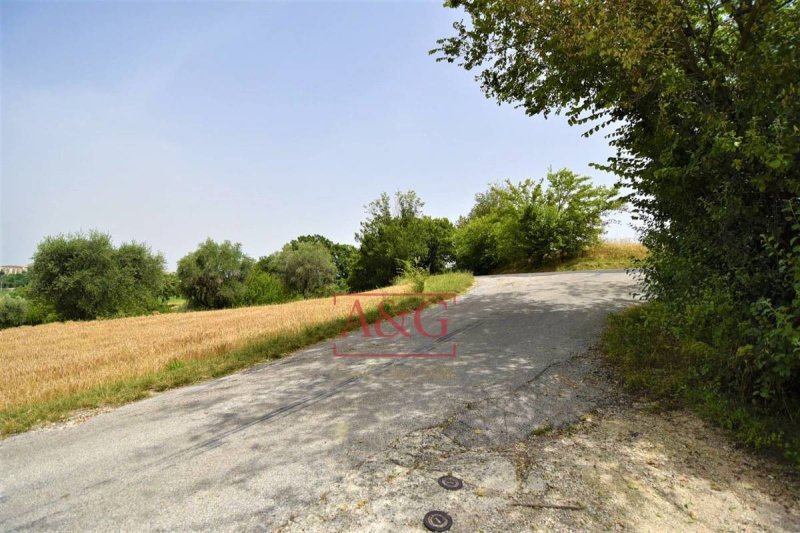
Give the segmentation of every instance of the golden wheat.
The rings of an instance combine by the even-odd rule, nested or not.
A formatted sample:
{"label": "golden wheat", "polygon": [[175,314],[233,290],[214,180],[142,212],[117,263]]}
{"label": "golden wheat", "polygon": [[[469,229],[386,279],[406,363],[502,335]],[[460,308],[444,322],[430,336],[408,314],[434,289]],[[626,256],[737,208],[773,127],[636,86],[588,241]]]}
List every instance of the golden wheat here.
{"label": "golden wheat", "polygon": [[647,248],[643,245],[637,242],[623,241],[613,241],[609,240],[589,249],[586,256],[591,259],[628,259],[632,258],[641,259],[647,256]]}
{"label": "golden wheat", "polygon": [[[219,354],[242,346],[252,340],[299,332],[306,328],[347,316],[352,307],[354,296],[337,297],[335,306],[332,298],[312,299],[283,304],[223,310],[190,312],[82,322],[53,323],[39,326],[24,326],[0,331],[0,410],[6,409],[88,389],[94,386],[122,379],[140,376],[163,369],[170,361],[203,358]],[[360,302],[365,312],[377,305],[379,298],[368,298]],[[410,291],[411,286],[391,287],[391,292]]]}

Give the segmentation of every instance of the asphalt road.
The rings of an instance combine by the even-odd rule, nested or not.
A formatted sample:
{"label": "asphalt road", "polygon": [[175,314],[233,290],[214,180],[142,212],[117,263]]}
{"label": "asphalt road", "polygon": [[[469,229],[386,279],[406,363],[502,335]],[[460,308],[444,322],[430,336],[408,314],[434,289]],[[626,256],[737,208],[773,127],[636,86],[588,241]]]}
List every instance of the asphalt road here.
{"label": "asphalt road", "polygon": [[[353,522],[324,522],[334,500],[337,509],[357,511],[393,477],[366,480],[365,465],[385,462],[388,468],[411,467],[431,448],[483,449],[507,445],[544,426],[563,423],[590,409],[599,392],[564,385],[575,361],[595,343],[607,313],[631,303],[635,282],[622,271],[479,277],[473,290],[447,306],[426,311],[422,325],[435,332],[446,318],[448,333],[445,338],[399,335],[389,340],[352,335],[337,341],[337,350],[346,353],[449,353],[455,343],[456,357],[371,357],[333,358],[332,341],[320,343],[282,360],[227,377],[167,392],[93,417],[84,422],[30,432],[0,441],[0,530],[195,530],[356,529]],[[393,525],[408,527],[425,507],[423,501],[391,499],[376,511],[375,530]],[[365,500],[348,501],[357,492]]]}

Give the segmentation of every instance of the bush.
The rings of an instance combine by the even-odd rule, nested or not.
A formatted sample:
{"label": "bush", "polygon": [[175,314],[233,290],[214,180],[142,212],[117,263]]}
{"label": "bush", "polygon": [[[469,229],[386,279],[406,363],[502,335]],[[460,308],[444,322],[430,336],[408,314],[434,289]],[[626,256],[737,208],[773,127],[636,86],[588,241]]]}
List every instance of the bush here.
{"label": "bush", "polygon": [[[738,332],[744,325],[736,314],[718,316],[718,310],[731,307],[731,301],[714,289],[704,299],[695,303],[685,316],[676,315],[668,304],[653,302],[631,308],[609,317],[602,339],[603,350],[608,360],[618,368],[626,388],[666,402],[672,406],[689,405],[705,418],[731,431],[736,439],[754,448],[778,451],[800,468],[800,427],[795,421],[800,413],[797,404],[789,396],[783,410],[774,410],[768,397],[755,402],[744,393],[753,389],[749,379],[764,376],[750,349],[736,349],[736,340],[742,335]],[[683,333],[685,326],[687,321],[699,335],[690,337]]]}
{"label": "bush", "polygon": [[406,260],[401,260],[401,274],[397,276],[393,282],[394,285],[411,284],[414,292],[423,292],[424,290],[426,279],[431,275],[428,269],[420,266],[414,262]]}
{"label": "bush", "polygon": [[160,254],[153,254],[145,245],[134,243],[124,244],[117,249],[113,245],[109,235],[92,231],[87,234],[79,233],[45,238],[37,247],[30,270],[30,284],[27,289],[31,299],[54,311],[61,319],[85,320],[99,317],[146,313],[159,307],[159,296],[162,286],[164,259]]}
{"label": "bush", "polygon": [[197,250],[183,257],[178,263],[177,275],[179,279],[182,293],[188,299],[190,307],[213,309],[232,307],[242,304],[245,300],[246,287],[245,282],[254,266],[254,262],[242,252],[240,244],[227,241],[220,243],[208,239],[198,246]]}
{"label": "bush", "polygon": [[24,298],[0,295],[0,328],[14,327],[26,323],[29,304]]}
{"label": "bush", "polygon": [[265,272],[255,268],[249,275],[245,283],[245,290],[243,303],[246,305],[264,305],[284,302],[290,300],[291,296],[280,278],[276,275]]}

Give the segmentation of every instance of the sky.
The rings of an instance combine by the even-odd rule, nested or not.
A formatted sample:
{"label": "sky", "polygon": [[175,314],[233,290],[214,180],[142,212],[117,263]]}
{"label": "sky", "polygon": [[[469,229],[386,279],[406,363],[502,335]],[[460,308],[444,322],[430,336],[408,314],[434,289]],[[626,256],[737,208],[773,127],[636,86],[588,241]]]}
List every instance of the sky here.
{"label": "sky", "polygon": [[[543,177],[549,167],[570,169],[591,176],[597,184],[612,184],[615,178],[589,167],[590,162],[601,163],[613,152],[601,135],[583,139],[581,127],[569,127],[563,117],[527,117],[523,111],[485,98],[472,74],[453,64],[438,63],[428,53],[438,38],[453,35],[452,23],[464,15],[437,2],[240,2],[1,2],[0,9],[0,264],[27,264],[44,236],[95,229],[111,234],[116,244],[135,240],[165,254],[169,268],[206,238],[239,242],[253,258],[273,252],[297,235],[318,233],[338,242],[353,243],[366,204],[384,192],[413,189],[425,200],[425,214],[456,219],[470,209],[475,195],[493,181]],[[634,238],[634,231],[624,214],[608,227],[608,238]]]}

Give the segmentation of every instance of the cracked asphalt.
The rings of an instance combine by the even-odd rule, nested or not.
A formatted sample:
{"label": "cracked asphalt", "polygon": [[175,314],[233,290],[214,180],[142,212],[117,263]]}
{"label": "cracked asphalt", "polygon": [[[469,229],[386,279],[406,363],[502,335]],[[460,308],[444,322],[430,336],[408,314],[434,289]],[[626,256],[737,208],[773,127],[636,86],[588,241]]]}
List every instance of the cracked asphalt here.
{"label": "cracked asphalt", "polygon": [[[424,312],[423,324],[432,332],[447,318],[448,338],[437,341],[417,334],[388,340],[352,334],[336,340],[340,353],[448,353],[455,342],[456,357],[333,357],[332,341],[322,342],[284,359],[219,379],[163,393],[76,423],[21,434],[0,442],[0,530],[359,530],[422,529],[423,514],[438,506],[454,510],[454,530],[493,529],[494,510],[466,503],[467,493],[511,490],[508,485],[522,483],[532,495],[541,487],[541,480],[525,478],[524,465],[483,461],[489,451],[509,450],[538,430],[575,421],[604,401],[607,390],[591,384],[592,362],[583,357],[597,340],[607,313],[630,304],[636,283],[621,270],[479,277],[474,288],[446,308],[437,307]],[[435,484],[442,472],[464,475],[465,490],[445,491]]]}

